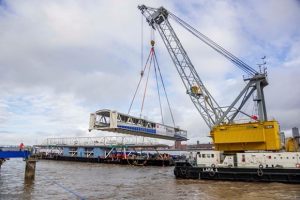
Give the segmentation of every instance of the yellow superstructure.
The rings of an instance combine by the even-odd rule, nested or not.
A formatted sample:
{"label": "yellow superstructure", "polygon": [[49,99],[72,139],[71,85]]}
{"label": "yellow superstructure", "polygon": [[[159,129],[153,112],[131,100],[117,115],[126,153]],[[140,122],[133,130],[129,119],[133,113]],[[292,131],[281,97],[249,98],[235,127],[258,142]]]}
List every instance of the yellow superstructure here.
{"label": "yellow superstructure", "polygon": [[253,122],[237,124],[230,124],[215,126],[210,133],[213,140],[215,146],[215,150],[224,151],[233,151],[266,150],[275,151],[280,150],[281,146],[280,145],[280,140],[279,125],[277,121],[265,121],[263,122]]}
{"label": "yellow superstructure", "polygon": [[286,151],[289,152],[295,152],[299,151],[299,147],[298,140],[294,138],[290,137],[291,138],[287,138],[285,146]]}

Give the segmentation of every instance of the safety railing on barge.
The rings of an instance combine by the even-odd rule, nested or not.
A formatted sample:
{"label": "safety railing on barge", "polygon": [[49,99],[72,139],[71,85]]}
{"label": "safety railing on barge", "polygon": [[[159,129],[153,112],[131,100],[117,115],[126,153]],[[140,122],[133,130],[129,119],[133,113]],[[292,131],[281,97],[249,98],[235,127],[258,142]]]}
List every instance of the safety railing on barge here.
{"label": "safety railing on barge", "polygon": [[103,136],[101,137],[77,137],[55,138],[47,138],[45,142],[44,141],[42,145],[55,146],[61,145],[80,146],[110,146],[115,145],[138,146],[136,145],[144,146],[157,145],[159,144],[156,139],[139,136]]}

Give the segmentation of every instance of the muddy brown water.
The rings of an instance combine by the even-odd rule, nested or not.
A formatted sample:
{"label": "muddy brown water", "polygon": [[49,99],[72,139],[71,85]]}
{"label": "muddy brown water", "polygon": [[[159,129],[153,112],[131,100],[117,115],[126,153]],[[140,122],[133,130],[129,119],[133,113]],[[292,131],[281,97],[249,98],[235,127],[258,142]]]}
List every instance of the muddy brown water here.
{"label": "muddy brown water", "polygon": [[25,164],[23,160],[17,159],[12,159],[3,164],[0,174],[0,199],[6,200],[15,199],[117,199],[156,199],[160,200],[189,199],[208,199],[212,200],[219,199],[243,199],[247,200],[274,199],[300,199],[300,185],[276,183],[260,183],[238,182],[206,181],[202,180],[176,180],[173,174],[173,167],[151,167],[125,166],[106,164],[79,163],[77,162],[37,161],[36,177],[33,182],[24,182],[24,178]]}

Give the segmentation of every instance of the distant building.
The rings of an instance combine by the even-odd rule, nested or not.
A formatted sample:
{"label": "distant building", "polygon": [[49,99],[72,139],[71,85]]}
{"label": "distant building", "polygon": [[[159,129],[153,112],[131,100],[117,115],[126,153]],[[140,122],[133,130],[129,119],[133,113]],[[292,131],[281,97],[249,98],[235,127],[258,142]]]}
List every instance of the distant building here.
{"label": "distant building", "polygon": [[179,150],[183,150],[185,148],[184,145],[181,144],[181,141],[175,141],[175,146],[174,144],[175,149]]}
{"label": "distant building", "polygon": [[196,150],[213,150],[213,144],[211,143],[200,143],[198,140],[196,144],[188,144],[190,145],[185,144],[181,144],[181,141],[175,141],[175,142],[174,146],[170,146],[170,149],[183,150],[191,151]]}
{"label": "distant building", "polygon": [[300,136],[299,133],[299,129],[297,127],[293,127],[292,130],[292,134],[294,138],[298,138]]}
{"label": "distant building", "polygon": [[300,137],[299,130],[297,127],[293,127],[292,130],[292,135],[294,139],[295,137],[298,141],[299,143],[300,141],[299,142]]}
{"label": "distant building", "polygon": [[213,144],[209,143],[201,143],[198,141],[197,140],[197,144],[187,145],[187,150],[212,150],[213,148]]}

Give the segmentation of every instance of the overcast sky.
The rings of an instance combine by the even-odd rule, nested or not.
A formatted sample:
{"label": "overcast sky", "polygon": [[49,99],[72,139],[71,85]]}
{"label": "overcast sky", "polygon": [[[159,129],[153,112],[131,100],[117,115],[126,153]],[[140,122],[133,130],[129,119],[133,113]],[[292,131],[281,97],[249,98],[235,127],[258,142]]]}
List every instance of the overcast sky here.
{"label": "overcast sky", "polygon": [[[49,1],[31,0],[18,1],[14,0],[0,0],[0,144],[18,144],[22,141],[28,144],[40,143],[48,137],[100,136],[106,133],[96,131],[88,133],[89,113],[106,108],[126,113],[138,81],[141,68],[141,15],[137,7],[143,1],[101,1],[53,0]],[[291,0],[214,1],[204,0],[189,1],[145,1],[146,5],[153,7],[163,6],[211,38],[254,68],[261,62],[261,57],[266,56],[268,71],[269,86],[265,88],[266,101],[269,118],[278,120],[282,130],[288,133],[293,126],[300,126],[300,89],[299,85],[300,67],[300,2]],[[220,55],[171,22],[176,32],[192,61],[202,80],[220,105],[229,105],[245,84],[242,79],[243,73]],[[188,130],[190,141],[206,142],[209,130],[190,100],[158,33],[155,36],[157,54],[175,117],[176,125]],[[143,115],[152,120],[160,121],[159,106],[156,94],[154,76],[150,75],[150,82]],[[150,28],[144,21],[144,58],[149,51]],[[137,114],[140,107],[140,96],[133,106],[133,113]],[[164,102],[165,117],[170,124],[170,118]]]}

